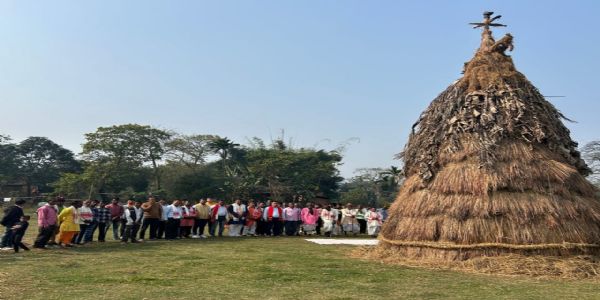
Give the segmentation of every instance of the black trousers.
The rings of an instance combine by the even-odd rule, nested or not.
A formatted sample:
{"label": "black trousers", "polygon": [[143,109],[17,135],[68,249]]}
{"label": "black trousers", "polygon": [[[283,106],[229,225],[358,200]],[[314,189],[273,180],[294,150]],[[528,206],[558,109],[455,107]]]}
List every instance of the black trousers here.
{"label": "black trousers", "polygon": [[298,221],[285,221],[284,225],[285,229],[285,234],[288,236],[292,236],[296,234],[297,222]]}
{"label": "black trousers", "polygon": [[98,241],[101,242],[105,242],[106,235],[107,231],[107,223],[99,223],[97,224],[99,232],[98,235]]}
{"label": "black trousers", "polygon": [[19,252],[19,248],[21,248],[25,250],[30,250],[29,248],[22,243],[23,234],[15,234],[13,237],[13,242],[12,240],[14,252]]}
{"label": "black trousers", "polygon": [[360,233],[362,234],[366,234],[367,223],[365,219],[357,219],[358,222],[360,227]]}
{"label": "black trousers", "polygon": [[123,236],[125,232],[126,226],[127,221],[125,219],[121,219],[120,230],[120,234],[121,238]]}
{"label": "black trousers", "polygon": [[170,240],[178,238],[179,235],[180,219],[177,219],[169,218],[166,225],[165,238]]}
{"label": "black trousers", "polygon": [[257,221],[256,234],[259,235],[263,235],[267,234],[267,222],[266,222],[261,219],[260,219],[258,220]]}
{"label": "black trousers", "polygon": [[165,234],[166,225],[167,221],[160,220],[158,221],[157,230],[157,239],[162,239],[164,234]]}
{"label": "black trousers", "polygon": [[209,220],[207,219],[196,219],[194,223],[193,232],[194,235],[203,235],[205,230],[205,228]]}
{"label": "black trousers", "polygon": [[121,241],[126,242],[130,239],[132,243],[133,242],[137,242],[136,238],[138,230],[139,230],[140,226],[139,224],[134,224],[130,225],[126,225],[125,228],[124,234],[121,240]]}
{"label": "black trousers", "polygon": [[52,236],[56,228],[56,225],[51,225],[47,227],[41,227],[39,228],[39,232],[34,243],[34,247],[37,248],[44,248]]}
{"label": "black trousers", "polygon": [[266,234],[270,234],[274,236],[278,236],[281,235],[282,227],[282,222],[278,219],[280,218],[272,218],[272,220],[267,223],[267,230]]}
{"label": "black trousers", "polygon": [[145,239],[145,233],[149,226],[150,229],[149,232],[149,238],[152,239],[156,239],[158,227],[159,219],[155,218],[144,218],[140,233],[140,239]]}

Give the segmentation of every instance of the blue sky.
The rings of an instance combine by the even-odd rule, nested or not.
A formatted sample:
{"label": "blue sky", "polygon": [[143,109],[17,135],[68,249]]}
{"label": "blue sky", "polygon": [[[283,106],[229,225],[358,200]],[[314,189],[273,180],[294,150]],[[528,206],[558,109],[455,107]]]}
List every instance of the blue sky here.
{"label": "blue sky", "polygon": [[350,177],[356,168],[399,165],[392,157],[404,147],[411,126],[433,98],[459,77],[463,63],[471,58],[479,42],[480,33],[465,24],[480,20],[482,11],[491,10],[503,15],[502,21],[510,27],[494,30],[497,37],[509,31],[515,36],[515,51],[511,54],[518,68],[546,95],[564,95],[568,97],[550,99],[561,111],[579,123],[568,124],[574,138],[582,143],[600,138],[600,91],[600,37],[597,17],[600,5],[597,1],[301,1],[20,1],[0,1],[0,133],[8,134],[18,141],[29,136],[46,136],[78,153],[85,133],[94,131],[97,127],[128,123],[148,124],[185,133],[206,133],[223,135],[242,143],[255,135],[269,141],[283,130],[296,146],[318,146],[331,150],[347,142],[342,174]]}

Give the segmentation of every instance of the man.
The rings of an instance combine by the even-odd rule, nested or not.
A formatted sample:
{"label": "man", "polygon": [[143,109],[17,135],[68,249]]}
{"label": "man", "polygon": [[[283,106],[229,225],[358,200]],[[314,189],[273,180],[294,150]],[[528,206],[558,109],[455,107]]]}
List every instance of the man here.
{"label": "man", "polygon": [[167,211],[168,206],[169,206],[165,200],[162,199],[158,202],[161,207],[161,211],[162,211],[160,220],[159,221],[157,229],[157,234],[156,238],[158,239],[162,239],[166,229],[166,224],[168,220]]}
{"label": "man", "polygon": [[166,215],[167,219],[165,235],[165,240],[174,240],[179,238],[179,229],[181,220],[183,216],[181,206],[181,200],[174,200],[173,203],[166,208]]}
{"label": "man", "polygon": [[[58,196],[55,200],[55,205],[53,206],[57,212],[57,218],[60,214],[65,208],[65,198],[61,196]],[[60,224],[57,219],[57,223],[55,229],[50,238],[47,244],[49,246],[58,246],[57,239],[59,232],[59,226]]]}
{"label": "man", "polygon": [[243,229],[247,215],[247,210],[246,205],[242,204],[240,199],[236,199],[234,203],[228,207],[228,212],[232,217],[230,221],[229,232],[229,236],[237,237],[241,236],[241,232]]}
{"label": "man", "polygon": [[121,218],[124,213],[124,209],[123,208],[119,203],[120,198],[116,197],[112,199],[111,204],[105,206],[110,210],[112,228],[113,234],[113,239],[115,240],[119,240],[120,235],[118,234],[120,233],[119,226],[121,223]]}
{"label": "man", "polygon": [[142,220],[143,215],[143,211],[141,208],[141,201],[135,201],[129,200],[127,206],[124,210],[124,214],[126,222],[125,226],[125,231],[122,237],[121,242],[126,243],[131,239],[131,243],[137,243],[136,236]]}
{"label": "man", "polygon": [[365,234],[367,226],[365,216],[367,212],[367,211],[362,205],[358,205],[357,209],[356,218],[359,224],[360,228],[360,234]]}
{"label": "man", "polygon": [[20,199],[15,201],[15,205],[8,208],[4,211],[4,215],[0,223],[3,226],[5,226],[5,233],[2,238],[0,248],[4,248],[7,250],[13,250],[13,244],[14,232],[12,229],[13,226],[19,222],[24,214],[23,210],[23,206],[26,200]]}
{"label": "man", "polygon": [[196,237],[206,238],[206,235],[204,235],[204,230],[210,219],[210,207],[205,199],[201,199],[199,203],[194,206],[196,210],[196,219],[194,224],[193,233]]}
{"label": "man", "polygon": [[340,212],[341,208],[340,204],[338,203],[336,203],[331,206],[331,212],[336,215],[336,220],[334,220],[333,226],[333,230],[332,230],[330,235],[336,235],[340,234],[341,230],[340,228],[341,220],[342,216]]}
{"label": "man", "polygon": [[341,210],[342,219],[341,220],[341,224],[345,236],[349,233],[356,235],[360,232],[360,226],[357,219],[357,210],[353,209],[353,205],[350,203],[348,203],[345,208]]}
{"label": "man", "polygon": [[294,205],[291,201],[283,211],[283,218],[284,222],[285,234],[288,236],[292,236],[296,235],[297,225],[299,218],[298,208],[294,208]]}
{"label": "man", "polygon": [[37,209],[38,221],[38,235],[34,243],[34,248],[41,249],[45,249],[46,246],[51,237],[54,233],[56,229],[58,212],[54,205],[56,205],[56,199],[50,199],[45,205]]}
{"label": "man", "polygon": [[[296,226],[296,235],[299,236],[302,228],[302,213],[301,215],[302,209],[299,203],[294,203],[294,208],[296,212],[296,219],[297,217]],[[302,198],[301,196],[300,198]]]}
{"label": "man", "polygon": [[97,228],[99,232],[98,237],[98,242],[105,242],[105,238],[108,224],[110,224],[111,215],[109,209],[105,207],[105,203],[102,203],[95,199],[92,203],[91,207],[93,215],[93,221],[84,234],[84,242],[92,242],[94,234]]}
{"label": "man", "polygon": [[211,213],[211,221],[212,225],[209,231],[210,234],[213,238],[215,235],[216,228],[218,225],[218,236],[221,237],[224,230],[224,226],[226,222],[228,213],[227,208],[224,204],[224,200],[219,200],[217,204],[212,208]]}
{"label": "man", "polygon": [[276,201],[271,201],[271,206],[264,210],[263,218],[267,221],[267,227],[266,234],[273,236],[280,236],[283,219],[283,211],[281,207],[279,207],[279,203]]}
{"label": "man", "polygon": [[156,238],[158,227],[162,214],[162,207],[156,200],[153,196],[150,196],[147,201],[141,207],[143,211],[143,223],[141,229],[139,238],[143,241],[145,238],[145,233],[148,227],[150,227],[149,238],[151,240],[155,240]]}

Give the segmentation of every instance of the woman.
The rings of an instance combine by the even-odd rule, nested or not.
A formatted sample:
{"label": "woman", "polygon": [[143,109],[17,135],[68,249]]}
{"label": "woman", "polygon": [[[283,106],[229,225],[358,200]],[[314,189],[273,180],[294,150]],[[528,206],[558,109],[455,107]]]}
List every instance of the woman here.
{"label": "woman", "polygon": [[248,217],[246,221],[244,232],[251,236],[256,236],[257,223],[260,219],[262,216],[263,212],[261,208],[259,207],[255,207],[255,206],[254,202],[250,202],[248,206]]}
{"label": "woman", "polygon": [[180,238],[190,238],[192,229],[197,215],[196,210],[192,205],[191,201],[185,201],[182,210],[182,218],[180,222]]}
{"label": "woman", "polygon": [[308,206],[302,209],[301,214],[301,218],[303,225],[302,224],[304,234],[307,235],[311,235],[315,234],[316,230],[317,223],[319,218],[319,214],[317,209],[316,209],[312,203],[308,203]]}
{"label": "woman", "polygon": [[323,222],[323,225],[322,230],[325,236],[330,237],[332,233],[333,232],[337,222],[337,213],[333,208],[332,210],[331,205],[327,205],[321,212],[321,218]]}
{"label": "woman", "polygon": [[80,218],[78,209],[82,206],[80,201],[73,201],[70,207],[63,209],[58,216],[58,222],[60,223],[59,240],[59,245],[62,247],[73,247],[72,240],[80,231]]}
{"label": "woman", "polygon": [[75,244],[80,244],[80,245],[84,244],[84,237],[85,233],[91,225],[93,221],[93,212],[91,208],[91,200],[85,200],[80,208],[78,208],[79,220],[80,233],[76,236]]}
{"label": "woman", "polygon": [[381,213],[376,212],[375,208],[371,207],[367,213],[365,217],[366,217],[367,223],[368,234],[373,237],[376,237],[379,232],[380,228],[382,224],[382,218],[380,214]]}

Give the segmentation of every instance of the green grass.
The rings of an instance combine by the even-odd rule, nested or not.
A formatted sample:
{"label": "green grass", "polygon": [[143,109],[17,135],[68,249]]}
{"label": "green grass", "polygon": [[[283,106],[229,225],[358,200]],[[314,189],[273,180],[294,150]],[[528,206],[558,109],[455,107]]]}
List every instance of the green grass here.
{"label": "green grass", "polygon": [[327,246],[310,243],[300,238],[222,238],[218,239],[150,242],[124,245],[112,241],[65,250],[34,251],[18,254],[0,252],[0,299],[379,299],[600,299],[600,287],[597,283],[586,281],[541,280],[478,275],[386,265],[377,262],[353,259],[348,256],[352,246]]}

